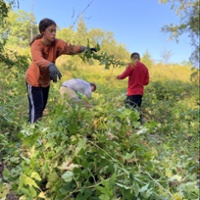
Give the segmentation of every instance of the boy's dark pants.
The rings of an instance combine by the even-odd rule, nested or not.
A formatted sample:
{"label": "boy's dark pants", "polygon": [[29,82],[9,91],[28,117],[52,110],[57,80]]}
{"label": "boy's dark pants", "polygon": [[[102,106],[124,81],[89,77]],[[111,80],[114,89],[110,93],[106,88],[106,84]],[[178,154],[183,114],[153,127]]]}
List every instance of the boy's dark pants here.
{"label": "boy's dark pants", "polygon": [[[125,99],[125,103],[126,107],[130,108],[130,107],[138,110],[139,112],[142,102],[142,97],[144,96],[140,95],[130,95],[132,96],[127,96],[126,101]],[[140,113],[140,117],[138,121],[140,121],[141,124],[142,122],[142,117]]]}

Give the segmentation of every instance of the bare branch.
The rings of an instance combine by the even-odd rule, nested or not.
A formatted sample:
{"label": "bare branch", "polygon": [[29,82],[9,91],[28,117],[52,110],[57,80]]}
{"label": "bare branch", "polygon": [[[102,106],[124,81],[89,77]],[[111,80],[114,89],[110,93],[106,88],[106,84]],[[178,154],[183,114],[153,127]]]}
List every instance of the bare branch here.
{"label": "bare branch", "polygon": [[94,0],[91,0],[87,6],[79,13],[72,25],[72,29],[76,23],[81,15],[87,10],[90,5],[91,7],[91,3],[92,4]]}

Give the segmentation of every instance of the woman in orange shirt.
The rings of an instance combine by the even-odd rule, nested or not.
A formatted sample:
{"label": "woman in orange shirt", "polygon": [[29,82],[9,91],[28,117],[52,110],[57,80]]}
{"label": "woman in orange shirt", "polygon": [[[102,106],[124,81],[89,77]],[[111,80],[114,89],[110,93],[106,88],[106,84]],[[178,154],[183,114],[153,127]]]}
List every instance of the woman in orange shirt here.
{"label": "woman in orange shirt", "polygon": [[[64,54],[71,55],[75,54],[80,53],[86,50],[86,46],[76,45],[78,46],[72,45],[62,40],[56,38],[56,24],[52,19],[45,18],[40,21],[39,26],[39,30],[40,34],[36,35],[33,39],[30,44],[31,50],[32,61],[28,69],[27,69],[25,78],[27,86],[29,103],[29,119],[30,123],[34,123],[36,121],[41,118],[47,102],[48,98],[50,83],[52,79],[54,83],[57,82],[57,78],[61,78],[62,76],[55,64],[56,59],[60,56]],[[91,48],[90,51],[96,51],[96,48]]]}

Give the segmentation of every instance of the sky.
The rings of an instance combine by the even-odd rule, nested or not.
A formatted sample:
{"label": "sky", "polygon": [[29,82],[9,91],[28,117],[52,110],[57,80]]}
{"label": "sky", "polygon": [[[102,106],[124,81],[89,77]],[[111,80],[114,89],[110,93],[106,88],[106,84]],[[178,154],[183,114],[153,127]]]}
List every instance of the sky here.
{"label": "sky", "polygon": [[184,61],[188,61],[191,53],[193,49],[190,44],[190,40],[187,34],[180,37],[179,44],[174,40],[169,40],[169,34],[161,31],[161,29],[164,25],[175,24],[180,22],[174,11],[170,10],[170,5],[166,4],[159,4],[158,0],[116,0],[118,1],[110,0],[19,0],[19,9],[29,12],[33,11],[38,24],[41,19],[48,17],[54,20],[60,28],[68,27],[73,25],[76,29],[76,20],[82,11],[83,12],[82,16],[88,29],[98,28],[108,32],[112,32],[117,43],[122,43],[130,53],[135,52],[139,52],[142,56],[147,50],[150,54],[152,59],[158,62],[163,59],[162,52],[171,52],[169,62],[174,63],[180,63]]}

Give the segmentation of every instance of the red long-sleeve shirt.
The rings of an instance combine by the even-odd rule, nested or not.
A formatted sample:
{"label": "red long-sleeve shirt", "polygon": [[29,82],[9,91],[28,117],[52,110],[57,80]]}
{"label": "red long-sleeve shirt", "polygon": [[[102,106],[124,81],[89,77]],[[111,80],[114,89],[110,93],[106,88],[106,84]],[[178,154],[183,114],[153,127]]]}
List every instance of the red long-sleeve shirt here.
{"label": "red long-sleeve shirt", "polygon": [[128,65],[126,69],[122,74],[118,76],[118,79],[126,79],[124,78],[128,77],[128,83],[127,96],[136,95],[143,95],[144,93],[144,85],[148,85],[149,81],[149,73],[147,67],[142,63],[138,61],[135,65],[131,64]]}

